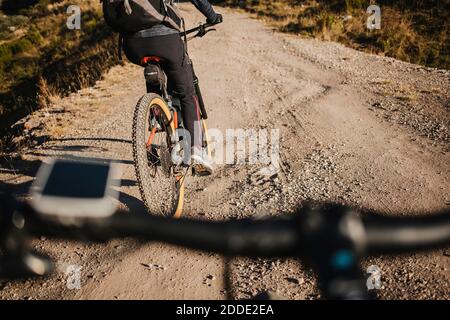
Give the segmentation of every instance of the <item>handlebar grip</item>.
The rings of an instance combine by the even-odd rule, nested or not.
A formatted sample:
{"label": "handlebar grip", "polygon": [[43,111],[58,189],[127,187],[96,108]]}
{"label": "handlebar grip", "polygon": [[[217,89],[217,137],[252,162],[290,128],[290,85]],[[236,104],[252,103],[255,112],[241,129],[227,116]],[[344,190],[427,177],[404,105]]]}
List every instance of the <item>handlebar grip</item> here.
{"label": "handlebar grip", "polygon": [[363,218],[363,223],[366,231],[367,245],[367,250],[369,254],[401,253],[436,248],[439,246],[450,244],[450,211],[447,210],[440,213],[427,216],[400,218],[377,215],[370,216]]}

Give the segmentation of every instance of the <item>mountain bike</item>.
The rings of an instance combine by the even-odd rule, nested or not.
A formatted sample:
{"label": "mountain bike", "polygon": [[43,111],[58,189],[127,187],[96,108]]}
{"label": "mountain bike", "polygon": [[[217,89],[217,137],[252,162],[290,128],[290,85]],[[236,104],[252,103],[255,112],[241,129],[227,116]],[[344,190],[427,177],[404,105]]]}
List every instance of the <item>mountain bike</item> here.
{"label": "mountain bike", "polygon": [[[183,211],[186,177],[191,167],[187,162],[173,159],[185,159],[184,151],[187,143],[180,132],[184,127],[181,112],[180,100],[170,92],[166,76],[160,64],[164,62],[161,58],[154,56],[149,56],[142,59],[141,64],[144,68],[147,92],[138,102],[134,112],[132,140],[134,164],[138,184],[142,199],[149,212],[156,215],[180,217]],[[199,105],[202,128],[203,148],[210,155],[206,121],[208,117],[197,77],[192,66],[195,87]],[[211,24],[204,24],[195,28],[179,33],[186,41],[198,37],[202,37],[214,30]],[[193,173],[197,175],[203,175],[207,173],[196,167]],[[187,35],[197,33],[188,40]]]}
{"label": "mountain bike", "polygon": [[408,253],[423,250],[434,249],[450,245],[450,210],[434,214],[411,217],[392,217],[373,212],[359,212],[355,209],[337,204],[325,204],[305,206],[297,210],[296,214],[260,220],[249,219],[217,222],[194,220],[185,218],[171,219],[145,214],[133,214],[123,211],[106,218],[69,218],[65,216],[46,216],[39,213],[27,202],[15,200],[12,196],[0,193],[0,279],[16,279],[50,275],[55,268],[52,261],[46,256],[29,249],[23,241],[28,237],[34,236],[104,243],[112,239],[133,237],[145,241],[159,241],[194,249],[223,254],[229,257],[238,256],[263,257],[295,257],[308,263],[317,275],[322,296],[327,299],[343,299],[356,300],[373,298],[366,288],[366,281],[360,267],[360,260],[369,255]]}

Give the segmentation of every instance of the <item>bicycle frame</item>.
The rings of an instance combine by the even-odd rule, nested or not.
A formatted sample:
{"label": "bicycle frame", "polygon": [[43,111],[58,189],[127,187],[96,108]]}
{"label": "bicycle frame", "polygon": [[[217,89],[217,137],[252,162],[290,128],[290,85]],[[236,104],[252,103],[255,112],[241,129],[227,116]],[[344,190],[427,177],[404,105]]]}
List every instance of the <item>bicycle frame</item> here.
{"label": "bicycle frame", "polygon": [[[181,105],[178,99],[170,94],[167,77],[161,65],[162,59],[156,56],[144,57],[141,64],[145,66],[144,73],[146,81],[147,93],[157,93],[164,99],[173,112],[175,118],[177,113],[181,111]],[[195,72],[193,63],[188,54],[187,35],[195,32],[199,32],[191,38],[202,37],[211,31],[216,29],[208,29],[213,25],[209,24],[204,24],[181,33],[180,36],[184,37],[186,52],[186,58],[191,66],[194,80],[194,86],[200,110],[201,119],[206,120],[208,119],[206,108],[199,84],[199,80]]]}

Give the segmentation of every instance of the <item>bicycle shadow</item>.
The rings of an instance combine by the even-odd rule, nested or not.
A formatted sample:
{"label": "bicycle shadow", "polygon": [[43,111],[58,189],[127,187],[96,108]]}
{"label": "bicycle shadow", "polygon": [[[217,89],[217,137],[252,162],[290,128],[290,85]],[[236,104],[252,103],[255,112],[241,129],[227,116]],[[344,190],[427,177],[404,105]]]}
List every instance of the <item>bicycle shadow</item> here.
{"label": "bicycle shadow", "polygon": [[7,176],[0,180],[0,191],[10,193],[19,197],[26,196],[37,172],[42,163],[42,160],[30,160],[24,159],[19,156],[13,157],[6,157],[4,156],[0,158],[0,174]]}
{"label": "bicycle shadow", "polygon": [[[120,204],[126,207],[132,214],[143,215],[147,215],[147,210],[142,200],[130,194],[120,190],[119,192],[119,196],[118,200]],[[121,179],[119,180],[114,180],[112,183],[121,189],[123,187],[137,187],[137,181],[130,179]]]}
{"label": "bicycle shadow", "polygon": [[57,155],[49,153],[43,152],[32,152],[28,154],[38,157],[47,158],[55,158],[67,160],[72,161],[77,161],[81,162],[90,161],[94,161],[106,163],[112,163],[121,164],[134,165],[134,161],[130,160],[123,159],[103,158],[88,156],[87,157],[70,154],[57,154]]}
{"label": "bicycle shadow", "polygon": [[51,139],[51,141],[63,142],[70,141],[97,141],[114,142],[130,144],[132,143],[132,141],[128,139],[117,138],[99,137],[82,137],[72,138],[68,137],[70,138],[63,138],[55,139]]}
{"label": "bicycle shadow", "polygon": [[130,214],[142,216],[144,216],[148,215],[146,208],[143,202],[139,199],[133,196],[122,191],[120,191],[119,194],[119,202],[123,205],[129,210]]}
{"label": "bicycle shadow", "polygon": [[[43,143],[37,151],[36,149],[26,154],[33,156],[47,158],[54,157],[76,161],[80,161],[97,160],[103,162],[121,163],[131,165],[135,164],[132,160],[123,159],[101,158],[94,156],[85,157],[81,155],[76,155],[71,153],[81,153],[88,152],[101,154],[110,151],[109,149],[101,146],[79,143],[81,144],[67,145],[43,145]],[[129,144],[133,142],[128,139],[101,137],[69,137],[67,138],[51,139],[44,142],[99,142],[99,141]]]}

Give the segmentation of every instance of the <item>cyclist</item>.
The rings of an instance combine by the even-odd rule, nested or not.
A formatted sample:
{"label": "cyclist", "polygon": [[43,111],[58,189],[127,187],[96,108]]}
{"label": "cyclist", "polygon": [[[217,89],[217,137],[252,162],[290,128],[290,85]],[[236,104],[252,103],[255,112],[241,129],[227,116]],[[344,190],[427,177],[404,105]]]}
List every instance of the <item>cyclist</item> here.
{"label": "cyclist", "polygon": [[[203,139],[202,135],[200,113],[198,101],[195,91],[193,70],[190,59],[187,55],[185,44],[179,35],[179,31],[170,25],[162,23],[140,31],[130,36],[124,36],[124,52],[129,60],[134,63],[140,65],[143,58],[149,56],[155,56],[162,59],[161,66],[167,75],[170,88],[174,94],[180,98],[182,110],[182,115],[185,126],[191,137],[191,161],[195,168],[199,166],[211,175],[213,168],[212,163],[203,149],[202,144]],[[207,18],[207,22],[211,24],[217,24],[223,21],[222,15],[215,12],[208,0],[190,0],[199,11]]]}

